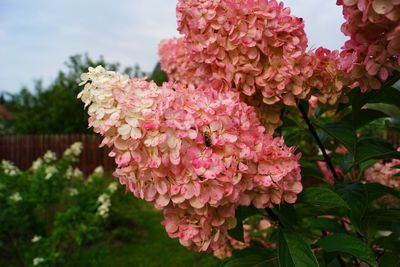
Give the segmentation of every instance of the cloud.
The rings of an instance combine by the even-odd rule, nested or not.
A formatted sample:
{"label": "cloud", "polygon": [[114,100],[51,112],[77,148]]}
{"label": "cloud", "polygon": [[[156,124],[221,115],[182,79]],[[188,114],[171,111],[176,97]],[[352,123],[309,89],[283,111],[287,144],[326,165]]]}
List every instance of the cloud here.
{"label": "cloud", "polygon": [[[0,90],[15,92],[19,90],[23,84],[31,86],[34,79],[42,78],[47,82],[51,81],[68,57],[74,54],[82,54],[88,52],[90,56],[94,58],[103,55],[108,62],[119,62],[124,66],[132,66],[137,63],[146,71],[151,71],[158,60],[157,49],[160,40],[178,35],[176,28],[175,9],[176,1],[170,0],[153,0],[149,1],[137,0],[118,0],[114,1],[102,0],[60,0],[56,1],[48,0],[0,0],[0,70]],[[343,42],[344,38],[340,33],[340,25],[342,21],[340,8],[336,7],[333,1],[307,0],[284,0],[285,4],[292,7],[293,13],[305,19],[310,46],[316,47],[322,45],[332,49],[340,47]]]}

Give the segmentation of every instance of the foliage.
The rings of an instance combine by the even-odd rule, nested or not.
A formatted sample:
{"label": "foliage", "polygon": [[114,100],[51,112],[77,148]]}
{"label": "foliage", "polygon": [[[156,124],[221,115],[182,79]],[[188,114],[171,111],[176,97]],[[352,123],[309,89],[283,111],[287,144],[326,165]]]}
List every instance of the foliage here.
{"label": "foliage", "polygon": [[[388,125],[387,121],[395,118],[388,113],[380,114],[382,110],[375,109],[384,105],[390,105],[392,111],[399,102],[393,100],[393,95],[399,95],[400,91],[389,83],[380,90],[363,94],[357,88],[348,94],[349,102],[336,109],[332,107],[323,107],[307,110],[313,127],[318,128],[318,136],[324,146],[329,149],[329,156],[334,165],[340,169],[340,175],[334,180],[327,180],[316,162],[324,158],[318,153],[319,149],[302,118],[299,111],[294,108],[287,108],[285,112],[286,119],[280,129],[286,139],[309,140],[305,142],[300,142],[298,148],[303,154],[303,182],[306,186],[295,205],[275,207],[264,213],[265,218],[272,221],[271,234],[266,237],[265,242],[278,245],[278,249],[264,249],[265,255],[270,255],[270,260],[259,259],[258,266],[361,266],[361,261],[371,266],[398,266],[400,259],[399,233],[398,228],[400,224],[400,192],[398,187],[392,188],[379,184],[365,183],[365,170],[377,162],[388,162],[394,158],[400,159],[400,153],[384,139],[388,132],[398,132],[398,126]],[[255,262],[248,263],[248,259],[257,257],[253,250],[249,249],[235,254],[233,258],[226,260],[225,266],[255,266]],[[337,153],[344,145],[347,149],[347,153]],[[397,179],[388,176],[384,179]],[[301,106],[309,109],[308,105]],[[379,183],[386,183],[382,179]],[[253,242],[252,247],[258,245]]]}
{"label": "foliage", "polygon": [[[82,103],[76,99],[79,89],[76,85],[79,82],[81,73],[91,66],[101,64],[115,70],[121,69],[118,63],[107,63],[104,58],[93,60],[87,55],[76,55],[70,57],[66,64],[66,70],[60,70],[56,78],[48,85],[44,85],[42,80],[36,81],[33,91],[24,87],[19,93],[8,95],[5,105],[13,115],[13,119],[5,121],[0,130],[2,133],[17,134],[56,134],[79,133],[88,133],[87,126],[87,115],[82,110]],[[137,65],[133,68],[126,68],[122,72],[138,77],[142,77],[145,75]]]}
{"label": "foliage", "polygon": [[[0,167],[0,266],[95,266],[108,266],[98,262],[101,258],[110,263],[115,261],[113,253],[118,254],[121,249],[125,251],[125,255],[120,254],[118,262],[135,262],[139,265],[149,259],[143,259],[137,256],[133,261],[130,249],[138,250],[141,244],[146,244],[150,248],[148,258],[154,257],[156,242],[146,243],[148,228],[153,234],[161,231],[159,214],[151,208],[134,201],[132,197],[119,190],[116,183],[104,177],[104,172],[101,167],[96,168],[92,175],[85,179],[79,170],[73,167],[77,160],[80,153],[81,147],[79,143],[74,143],[58,160],[54,152],[50,151],[34,162],[29,170],[21,171],[8,161],[3,160]],[[192,259],[193,255],[178,247],[178,255],[182,256],[181,264]],[[158,233],[157,237],[162,244],[171,247],[177,247],[176,243],[164,237],[160,238]],[[212,259],[205,258],[202,262],[216,262]],[[146,225],[150,220],[154,222],[151,228]],[[146,217],[146,223],[142,222],[141,216]],[[137,212],[130,210],[134,208]]]}

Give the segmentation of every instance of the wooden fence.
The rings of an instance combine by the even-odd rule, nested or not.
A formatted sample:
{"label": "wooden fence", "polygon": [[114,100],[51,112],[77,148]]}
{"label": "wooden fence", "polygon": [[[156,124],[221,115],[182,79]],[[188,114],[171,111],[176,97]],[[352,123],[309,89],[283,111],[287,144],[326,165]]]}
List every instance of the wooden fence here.
{"label": "wooden fence", "polygon": [[[6,159],[15,163],[19,168],[24,170],[29,168],[34,160],[43,155],[48,150],[54,151],[59,156],[61,156],[65,149],[75,142],[80,141],[83,145],[83,151],[80,157],[80,160],[76,167],[83,171],[86,175],[91,173],[97,166],[103,166],[106,171],[111,171],[116,167],[113,159],[108,156],[109,148],[100,148],[98,147],[101,142],[101,137],[94,135],[89,135],[77,134],[75,135],[0,135],[0,160]],[[397,147],[400,147],[400,139],[398,134],[394,135],[388,135],[384,137],[391,142]]]}
{"label": "wooden fence", "polygon": [[0,135],[0,160],[5,159],[15,163],[19,168],[24,170],[29,168],[34,160],[43,155],[48,149],[56,153],[59,158],[67,148],[72,144],[79,141],[83,143],[83,150],[79,162],[75,165],[86,174],[90,174],[97,166],[103,166],[106,171],[111,171],[116,167],[113,159],[108,156],[109,148],[99,148],[99,144],[101,143],[101,137],[94,135],[89,135],[78,134],[74,135]]}

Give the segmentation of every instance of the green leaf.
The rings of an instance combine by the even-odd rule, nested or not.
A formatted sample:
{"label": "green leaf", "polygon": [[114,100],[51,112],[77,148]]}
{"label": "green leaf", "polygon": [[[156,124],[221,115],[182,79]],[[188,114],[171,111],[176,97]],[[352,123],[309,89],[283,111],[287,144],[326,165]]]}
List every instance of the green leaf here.
{"label": "green leaf", "polygon": [[356,238],[347,234],[333,234],[333,235],[321,238],[316,244],[325,250],[325,251],[330,252],[336,252],[340,254],[348,255],[353,256],[369,264],[373,267],[379,267],[375,259],[375,255],[367,245],[367,244]]}
{"label": "green leaf", "polygon": [[391,168],[397,169],[400,169],[400,165],[396,165]]}
{"label": "green leaf", "polygon": [[284,227],[291,228],[296,224],[297,224],[298,219],[297,218],[297,214],[295,209],[293,205],[285,204],[283,204],[273,210],[275,210],[277,211],[277,215],[280,221]]}
{"label": "green leaf", "polygon": [[348,95],[352,104],[354,114],[357,114],[365,104],[370,103],[379,103],[390,104],[400,106],[399,98],[400,100],[400,91],[391,86],[399,80],[399,74],[392,76],[390,80],[388,80],[384,86],[379,90],[373,90],[366,93],[362,93],[359,88],[352,90],[351,94]]}
{"label": "green leaf", "polygon": [[337,221],[335,217],[335,219],[331,219],[318,217],[310,217],[305,219],[305,223],[306,227],[313,230],[317,230],[334,232],[338,232],[345,233],[346,231],[343,226],[339,223]]}
{"label": "green leaf", "polygon": [[358,112],[359,113],[354,113],[350,114],[343,119],[345,121],[352,123],[353,127],[356,129],[360,128],[366,125],[375,120],[382,118],[389,117],[389,115],[388,115],[383,112],[377,110],[369,109],[363,109]]}
{"label": "green leaf", "polygon": [[368,204],[368,198],[367,191],[364,184],[350,184],[338,189],[339,194],[346,202],[350,208],[350,218],[354,226],[361,233],[361,223],[366,211]]}
{"label": "green leaf", "polygon": [[351,209],[346,202],[342,197],[332,190],[326,187],[312,187],[310,188],[305,188],[299,196],[298,203],[305,203],[313,206],[327,208],[325,209],[342,207],[344,208]]}
{"label": "green leaf", "polygon": [[382,267],[389,267],[387,266],[394,267],[400,267],[400,255],[399,255],[395,253],[387,252],[380,258],[379,259],[379,266]]}
{"label": "green leaf", "polygon": [[301,171],[302,177],[310,177],[319,178],[325,180],[324,176],[321,171],[320,168],[317,167],[315,163],[310,163],[306,161],[301,161]]}
{"label": "green leaf", "polygon": [[316,258],[309,245],[304,241],[300,235],[291,232],[280,230],[279,233],[278,251],[280,267],[312,267],[319,266],[318,262]]}
{"label": "green leaf", "polygon": [[385,195],[390,195],[400,198],[400,191],[394,189],[377,183],[368,183],[364,185],[366,189],[368,194],[368,201],[371,202]]}
{"label": "green leaf", "polygon": [[352,153],[355,151],[357,142],[357,138],[355,130],[351,124],[347,122],[338,122],[336,123],[331,123],[323,125],[317,124],[318,127],[322,129],[322,130],[342,144],[345,145],[348,150]]}
{"label": "green leaf", "polygon": [[266,248],[255,247],[251,247],[241,251],[235,251],[233,257],[224,261],[222,265],[224,267],[252,267],[273,266],[274,262],[278,260],[277,254],[272,251],[264,249]]}
{"label": "green leaf", "polygon": [[375,209],[368,213],[365,217],[365,224],[369,227],[373,226],[375,229],[384,230],[389,230],[387,231],[395,230],[395,228],[393,228],[393,224],[398,225],[400,224],[400,209]]}
{"label": "green leaf", "polygon": [[395,150],[392,144],[383,141],[372,139],[365,139],[361,140],[357,143],[357,147],[355,155],[355,164],[359,164],[365,161],[373,159],[389,159],[396,158],[400,159],[400,152]]}
{"label": "green leaf", "polygon": [[261,214],[261,211],[252,206],[247,207],[239,206],[236,211],[236,214],[237,224],[235,228],[229,230],[229,235],[235,239],[239,241],[244,242],[244,240],[243,221],[247,218],[257,214]]}

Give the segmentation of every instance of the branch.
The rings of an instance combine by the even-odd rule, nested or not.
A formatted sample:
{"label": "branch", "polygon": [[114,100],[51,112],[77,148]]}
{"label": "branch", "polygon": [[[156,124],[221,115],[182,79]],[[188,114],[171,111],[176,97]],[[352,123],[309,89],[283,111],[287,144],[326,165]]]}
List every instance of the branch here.
{"label": "branch", "polygon": [[301,113],[303,118],[307,125],[310,131],[318,145],[324,157],[326,164],[327,162],[328,167],[333,175],[335,182],[339,181],[339,177],[337,174],[330,158],[326,151],[324,146],[318,136],[317,132],[308,117],[307,113],[303,108],[299,102],[297,105],[298,108]]}

